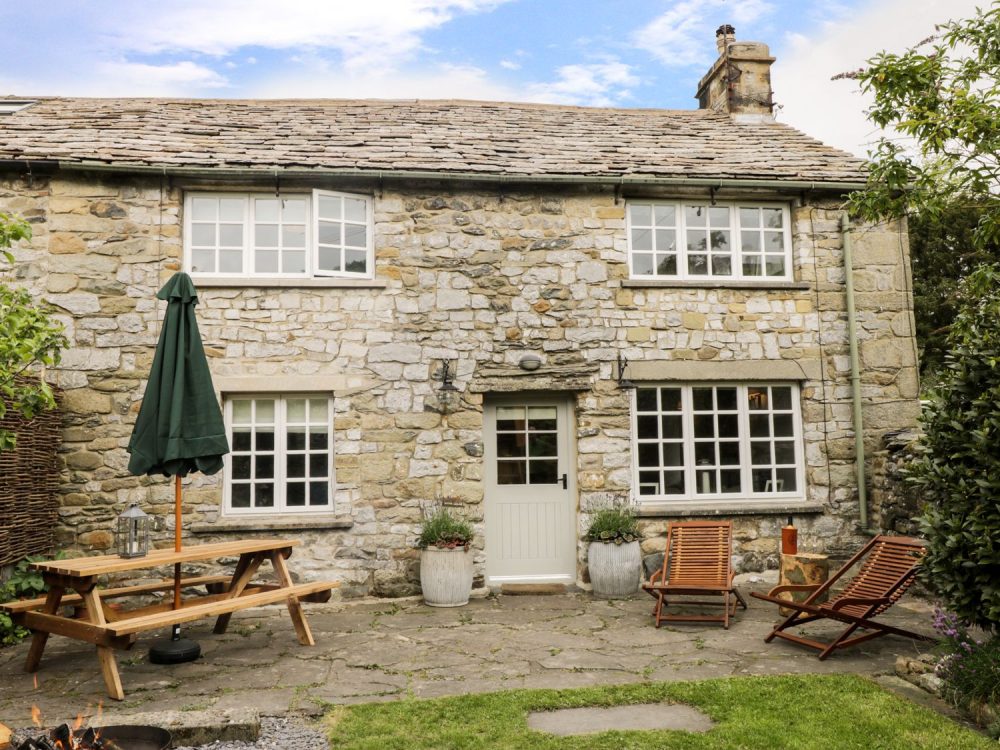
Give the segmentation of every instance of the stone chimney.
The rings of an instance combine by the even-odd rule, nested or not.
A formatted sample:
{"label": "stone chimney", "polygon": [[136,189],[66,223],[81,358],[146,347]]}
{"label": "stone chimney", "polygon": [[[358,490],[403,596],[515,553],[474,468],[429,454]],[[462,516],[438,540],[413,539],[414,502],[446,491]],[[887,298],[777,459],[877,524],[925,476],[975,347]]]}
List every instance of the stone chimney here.
{"label": "stone chimney", "polygon": [[699,108],[728,113],[738,119],[773,119],[773,105],[770,75],[770,67],[776,58],[770,56],[768,45],[756,42],[736,42],[734,26],[725,24],[716,31],[716,41],[720,56],[699,83],[696,97],[699,101]]}

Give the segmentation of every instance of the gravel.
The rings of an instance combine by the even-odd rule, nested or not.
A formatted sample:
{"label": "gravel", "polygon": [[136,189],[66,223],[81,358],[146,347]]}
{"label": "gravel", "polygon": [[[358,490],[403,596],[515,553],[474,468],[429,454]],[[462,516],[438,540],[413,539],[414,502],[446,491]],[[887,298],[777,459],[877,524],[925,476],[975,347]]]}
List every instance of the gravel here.
{"label": "gravel", "polygon": [[231,741],[218,741],[194,747],[187,746],[174,748],[176,750],[329,750],[328,742],[321,732],[308,726],[299,719],[288,717],[261,717],[260,738],[255,742]]}

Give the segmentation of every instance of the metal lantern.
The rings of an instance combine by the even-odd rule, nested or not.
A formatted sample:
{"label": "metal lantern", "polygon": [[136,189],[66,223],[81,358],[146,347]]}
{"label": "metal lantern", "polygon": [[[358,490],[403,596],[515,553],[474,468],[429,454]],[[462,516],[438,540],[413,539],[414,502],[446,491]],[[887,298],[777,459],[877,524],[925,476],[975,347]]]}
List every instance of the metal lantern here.
{"label": "metal lantern", "polygon": [[117,539],[119,556],[123,558],[135,558],[145,556],[149,548],[149,540],[152,523],[151,517],[141,510],[137,502],[133,502],[118,518]]}

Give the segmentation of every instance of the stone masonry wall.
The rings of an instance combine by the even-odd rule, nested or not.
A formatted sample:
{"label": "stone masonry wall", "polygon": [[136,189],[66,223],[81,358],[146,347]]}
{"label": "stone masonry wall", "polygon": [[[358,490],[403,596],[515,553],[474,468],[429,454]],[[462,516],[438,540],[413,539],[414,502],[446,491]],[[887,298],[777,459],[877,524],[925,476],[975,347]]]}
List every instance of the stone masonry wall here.
{"label": "stone masonry wall", "polygon": [[[628,398],[613,380],[612,362],[619,351],[632,360],[790,360],[819,362],[820,379],[801,383],[808,499],[826,510],[799,518],[801,547],[845,555],[858,545],[842,246],[836,202],[795,202],[792,215],[796,276],[808,289],[638,287],[627,284],[625,205],[609,191],[573,189],[504,193],[468,187],[413,185],[375,193],[376,286],[367,288],[201,288],[199,322],[215,377],[296,375],[335,378],[336,518],[323,529],[296,528],[303,541],[292,566],[305,577],[324,575],[343,579],[345,595],[414,592],[416,555],[412,547],[424,503],[444,499],[461,505],[478,530],[477,567],[482,565],[483,394],[519,387],[571,389],[575,402],[579,528],[586,528],[589,508],[631,484]],[[169,179],[59,174],[50,178],[0,178],[0,208],[24,214],[35,228],[31,244],[18,249],[17,278],[57,307],[73,345],[52,377],[66,392],[60,544],[84,551],[108,550],[114,518],[128,500],[140,500],[148,512],[169,516],[173,496],[169,482],[129,476],[125,449],[139,405],[163,313],[154,292],[180,266],[183,190]],[[867,446],[877,448],[882,433],[912,425],[918,409],[916,363],[904,229],[892,226],[860,228],[855,237],[855,272]],[[780,515],[736,516],[738,561],[744,570],[775,566]],[[220,538],[221,477],[198,476],[185,485],[184,526],[205,541]],[[442,359],[457,359],[461,405],[441,415],[432,375]],[[667,518],[643,517],[644,552],[661,551]],[[512,377],[524,351],[538,352],[545,364],[530,380]],[[585,545],[580,542],[578,579],[585,583]],[[169,517],[160,542],[172,538]]]}

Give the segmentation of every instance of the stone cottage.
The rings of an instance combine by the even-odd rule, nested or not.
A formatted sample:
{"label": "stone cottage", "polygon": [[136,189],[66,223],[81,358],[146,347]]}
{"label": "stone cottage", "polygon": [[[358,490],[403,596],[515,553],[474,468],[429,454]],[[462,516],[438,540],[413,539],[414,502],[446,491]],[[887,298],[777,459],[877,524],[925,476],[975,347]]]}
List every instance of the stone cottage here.
{"label": "stone cottage", "polygon": [[646,554],[660,549],[669,518],[734,518],[741,569],[775,565],[779,526],[794,515],[803,547],[840,555],[860,544],[868,517],[857,447],[875,448],[882,434],[912,425],[918,412],[916,355],[905,226],[845,224],[843,198],[864,181],[861,162],[774,120],[767,45],[739,42],[720,28],[718,59],[700,83],[696,111],[636,110],[467,101],[0,99],[0,208],[29,218],[35,235],[16,249],[18,280],[58,308],[73,345],[50,378],[64,390],[60,544],[84,551],[108,550],[115,516],[133,499],[151,513],[170,516],[171,485],[128,475],[126,450],[164,312],[154,293],[177,269],[189,270],[200,290],[199,320],[233,447],[223,474],[186,480],[183,532],[192,543],[265,533],[303,538],[295,568],[305,576],[340,578],[346,595],[411,593],[416,589],[414,538],[427,504],[451,504],[475,523],[477,575],[489,585],[587,585],[585,529],[593,508],[629,496],[641,515]]}

